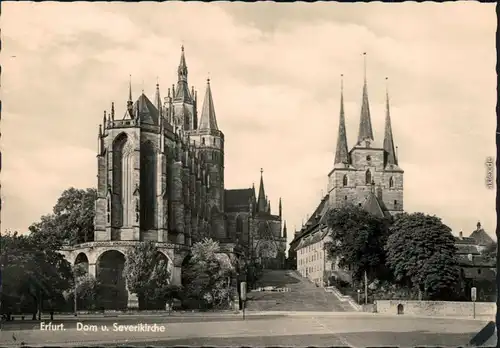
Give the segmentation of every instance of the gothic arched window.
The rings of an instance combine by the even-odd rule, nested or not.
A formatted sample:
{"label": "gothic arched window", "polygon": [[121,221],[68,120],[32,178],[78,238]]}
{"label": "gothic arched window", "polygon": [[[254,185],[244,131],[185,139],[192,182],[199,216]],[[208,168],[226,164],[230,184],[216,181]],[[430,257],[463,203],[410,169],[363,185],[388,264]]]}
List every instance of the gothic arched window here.
{"label": "gothic arched window", "polygon": [[344,187],[348,185],[348,177],[349,176],[345,175],[343,177],[343,185]]}
{"label": "gothic arched window", "polygon": [[372,183],[372,176],[370,170],[367,170],[365,174],[365,183],[368,185]]}
{"label": "gothic arched window", "polygon": [[241,216],[238,216],[236,219],[236,233],[239,234],[243,232],[243,220]]}
{"label": "gothic arched window", "polygon": [[389,186],[391,189],[394,185],[394,180],[392,176],[391,176],[389,180]]}

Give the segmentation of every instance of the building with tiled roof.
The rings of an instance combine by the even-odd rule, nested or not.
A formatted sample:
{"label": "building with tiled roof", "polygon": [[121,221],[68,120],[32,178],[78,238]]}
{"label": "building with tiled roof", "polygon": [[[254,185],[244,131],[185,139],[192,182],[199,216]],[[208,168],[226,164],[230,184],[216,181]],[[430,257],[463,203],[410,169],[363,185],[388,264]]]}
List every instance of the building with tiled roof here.
{"label": "building with tiled roof", "polygon": [[483,253],[495,241],[482,228],[478,221],[476,230],[472,231],[469,237],[464,236],[462,230],[455,238],[455,246],[457,249],[456,257],[461,269],[461,277],[463,284],[465,298],[470,299],[471,287],[476,287],[478,301],[493,301],[496,294],[496,287],[494,286],[496,282],[496,262]]}
{"label": "building with tiled roof", "polygon": [[[207,237],[217,240],[222,249],[237,266],[237,260],[255,259],[266,267],[283,268],[285,260],[286,230],[282,217],[282,205],[279,199],[279,214],[272,214],[270,201],[265,192],[262,170],[258,197],[254,188],[226,189],[224,181],[225,136],[218,126],[210,81],[207,80],[204,102],[199,110],[197,92],[188,86],[188,69],[183,47],[177,72],[177,84],[169,88],[165,99],[160,98],[160,87],[158,83],[152,101],[142,91],[134,103],[130,82],[128,97],[122,111],[115,113],[115,106],[112,102],[110,112],[105,111],[103,121],[99,128],[97,162],[97,193],[94,241],[69,247],[62,251],[72,264],[85,261],[89,273],[99,278],[101,273],[118,275],[114,282],[122,285],[126,284],[122,274],[126,251],[143,241],[154,241],[168,265],[173,284],[181,284],[182,268],[193,244]],[[136,306],[138,300],[129,292],[124,301],[111,301],[117,309]]]}
{"label": "building with tiled roof", "polygon": [[[336,147],[332,169],[328,175],[328,187],[327,192],[309,219],[295,235],[290,245],[289,258],[292,267],[296,267],[300,273],[320,283],[324,282],[333,271],[349,276],[337,267],[335,263],[319,261],[322,257],[311,256],[310,253],[322,248],[328,235],[326,231],[326,218],[328,210],[351,204],[361,207],[372,214],[381,217],[391,216],[403,212],[403,171],[399,166],[392,130],[388,92],[386,97],[385,132],[383,142],[376,143],[373,132],[368,95],[367,81],[365,76],[362,93],[361,110],[357,143],[349,150],[346,132],[344,103],[343,80],[341,84],[340,113]],[[318,262],[323,262],[323,266],[318,266]]]}

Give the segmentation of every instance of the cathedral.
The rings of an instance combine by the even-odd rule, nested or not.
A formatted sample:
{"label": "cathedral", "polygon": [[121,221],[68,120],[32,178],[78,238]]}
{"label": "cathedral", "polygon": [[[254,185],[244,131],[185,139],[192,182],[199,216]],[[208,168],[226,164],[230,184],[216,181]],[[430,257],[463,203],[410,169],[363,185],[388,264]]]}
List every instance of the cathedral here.
{"label": "cathedral", "polygon": [[[257,196],[254,186],[240,189],[226,189],[224,182],[225,154],[225,135],[218,126],[210,82],[208,79],[202,108],[198,109],[198,94],[188,83],[188,70],[183,46],[177,73],[177,83],[169,88],[163,100],[160,95],[160,88],[157,83],[154,98],[150,99],[143,92],[134,100],[131,86],[122,112],[117,111],[113,102],[109,112],[105,112],[98,134],[97,173],[97,193],[94,241],[66,248],[63,252],[71,264],[84,263],[89,273],[100,279],[104,273],[120,275],[124,265],[126,251],[141,241],[155,241],[159,251],[168,263],[173,284],[180,284],[182,269],[189,257],[191,245],[205,238],[212,238],[221,244],[221,254],[235,264],[251,258],[266,268],[283,268],[285,261],[286,237],[286,225],[283,220],[281,198],[278,203],[278,214],[271,212],[271,202],[265,192],[262,168]],[[124,306],[135,307],[137,300],[128,290]],[[121,282],[126,289],[125,279],[114,280],[115,285]]]}
{"label": "cathedral", "polygon": [[377,216],[382,217],[392,215],[403,212],[403,177],[404,171],[399,167],[397,154],[392,131],[388,91],[386,95],[385,131],[382,143],[375,138],[372,127],[366,76],[366,71],[362,90],[361,109],[357,142],[349,149],[346,132],[344,102],[343,79],[341,83],[340,110],[338,131],[336,147],[332,169],[328,174],[328,183],[327,192],[300,230],[295,231],[294,238],[290,244],[289,255],[290,266],[300,270],[304,276],[314,275],[312,280],[321,283],[328,278],[332,267],[325,266],[324,262],[319,265],[312,265],[316,260],[312,257],[297,257],[301,253],[305,255],[309,253],[328,238],[326,223],[327,214],[329,210],[348,204],[354,204]]}

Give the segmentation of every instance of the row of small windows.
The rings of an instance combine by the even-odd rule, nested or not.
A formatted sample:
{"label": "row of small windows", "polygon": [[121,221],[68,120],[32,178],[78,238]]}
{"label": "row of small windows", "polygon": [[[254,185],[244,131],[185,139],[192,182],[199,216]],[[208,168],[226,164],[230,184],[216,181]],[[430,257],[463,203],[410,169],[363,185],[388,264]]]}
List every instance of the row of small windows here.
{"label": "row of small windows", "polygon": [[[373,180],[372,179],[372,175],[370,170],[367,170],[365,174],[365,182],[367,185],[372,184]],[[348,186],[349,180],[348,176],[347,174],[343,176],[343,185],[344,187]],[[394,178],[391,176],[389,179],[389,186],[390,188],[394,187]]]}
{"label": "row of small windows", "polygon": [[303,253],[315,250],[319,250],[321,247],[317,245],[310,245],[303,248],[299,249],[299,254],[303,254]]}
{"label": "row of small windows", "polygon": [[[204,137],[201,139],[201,142],[204,146],[206,143],[206,139]],[[215,146],[216,146],[216,138],[213,138],[212,144]]]}
{"label": "row of small windows", "polygon": [[315,261],[323,259],[323,253],[318,253],[320,254],[315,254],[307,256],[305,259],[299,259],[299,264],[301,265],[306,263]]}

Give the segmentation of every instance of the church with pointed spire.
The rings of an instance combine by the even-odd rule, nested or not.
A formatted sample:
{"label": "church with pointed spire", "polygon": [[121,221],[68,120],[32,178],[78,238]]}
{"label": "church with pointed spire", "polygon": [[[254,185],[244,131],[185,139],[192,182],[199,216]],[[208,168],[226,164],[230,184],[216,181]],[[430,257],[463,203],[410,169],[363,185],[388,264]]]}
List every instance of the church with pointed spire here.
{"label": "church with pointed spire", "polygon": [[[140,241],[154,241],[168,263],[173,284],[181,284],[183,266],[193,244],[207,237],[218,241],[224,254],[235,265],[241,260],[254,259],[266,268],[283,268],[285,263],[286,233],[282,217],[281,198],[278,203],[279,214],[272,214],[270,198],[266,195],[262,169],[258,197],[253,186],[241,189],[226,189],[224,181],[224,146],[225,136],[218,124],[210,79],[207,80],[202,108],[198,110],[198,96],[194,88],[188,86],[188,68],[183,46],[177,73],[177,83],[168,88],[166,97],[162,100],[158,81],[152,101],[142,92],[134,99],[131,82],[129,84],[128,100],[123,105],[123,114],[112,102],[110,111],[105,113],[98,132],[97,175],[97,192],[94,241],[68,249],[64,254],[75,263],[79,257],[87,260],[89,273],[99,278],[100,270],[111,267],[116,274],[123,265],[125,252]],[[127,307],[134,307],[134,295],[129,293]]]}
{"label": "church with pointed spire", "polygon": [[385,126],[383,142],[374,137],[368,94],[368,88],[365,62],[365,74],[362,90],[361,108],[358,132],[356,143],[352,147],[348,147],[344,101],[343,76],[341,76],[340,101],[340,106],[336,146],[331,170],[328,174],[328,183],[327,190],[314,212],[299,230],[295,231],[294,238],[290,244],[288,260],[292,268],[296,268],[303,275],[323,286],[332,267],[322,265],[323,269],[315,269],[319,266],[309,264],[311,258],[299,256],[307,250],[314,249],[328,237],[326,219],[329,210],[348,204],[358,206],[375,215],[381,217],[393,215],[403,212],[403,178],[404,172],[399,165],[391,123],[389,92],[386,90]]}

